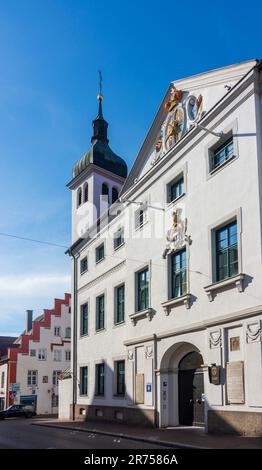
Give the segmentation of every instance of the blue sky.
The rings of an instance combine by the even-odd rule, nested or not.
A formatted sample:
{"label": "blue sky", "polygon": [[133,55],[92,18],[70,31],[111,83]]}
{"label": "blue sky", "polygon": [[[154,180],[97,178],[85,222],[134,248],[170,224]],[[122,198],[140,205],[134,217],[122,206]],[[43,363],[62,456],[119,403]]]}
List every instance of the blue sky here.
{"label": "blue sky", "polygon": [[[103,69],[104,114],[109,123],[110,145],[117,153],[125,158],[130,168],[170,81],[211,69],[253,58],[261,58],[261,3],[252,0],[248,3],[222,0],[217,2],[135,0],[131,1],[107,0],[0,0],[0,176],[0,231],[25,237],[35,238],[65,245],[70,244],[70,194],[64,185],[70,180],[72,165],[90,145],[91,123],[97,112],[97,69]],[[25,309],[32,308],[37,315],[44,308],[51,308],[54,297],[61,297],[70,286],[70,263],[62,248],[41,245],[0,236],[0,334],[16,334],[24,328]]]}

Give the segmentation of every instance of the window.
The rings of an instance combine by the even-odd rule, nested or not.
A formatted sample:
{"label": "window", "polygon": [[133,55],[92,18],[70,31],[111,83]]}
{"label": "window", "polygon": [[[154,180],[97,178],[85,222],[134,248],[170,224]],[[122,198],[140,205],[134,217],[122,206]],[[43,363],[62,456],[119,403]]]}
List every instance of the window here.
{"label": "window", "polygon": [[88,393],[88,367],[86,366],[82,367],[80,367],[80,395],[85,395],[85,397]]}
{"label": "window", "polygon": [[54,336],[61,336],[61,327],[59,326],[55,326],[54,329]]}
{"label": "window", "polygon": [[172,202],[179,198],[183,193],[184,195],[184,177],[183,175],[179,177],[174,181],[168,185],[168,202]]}
{"label": "window", "polygon": [[65,332],[65,338],[69,338],[67,339],[71,338],[71,328],[70,327],[66,327]]}
{"label": "window", "polygon": [[105,299],[104,295],[102,295],[96,298],[96,330],[99,330],[104,329],[104,317]]}
{"label": "window", "polygon": [[61,355],[62,351],[60,350],[54,350],[54,361],[58,361],[57,362],[62,360],[62,353]]}
{"label": "window", "polygon": [[122,285],[115,288],[115,323],[117,324],[123,322],[124,322],[125,316],[125,287],[126,286]]}
{"label": "window", "polygon": [[82,203],[82,190],[80,187],[77,192],[77,207],[79,207]]}
{"label": "window", "polygon": [[27,380],[27,385],[30,386],[37,385],[37,378],[38,372],[35,370],[30,370],[28,371]]}
{"label": "window", "polygon": [[88,184],[87,182],[84,186],[84,202],[87,202],[88,200]]}
{"label": "window", "polygon": [[140,208],[135,211],[135,229],[139,229],[140,228],[147,222],[148,218],[148,208],[146,203],[140,207]]}
{"label": "window", "polygon": [[38,352],[38,360],[46,360],[46,351],[47,353],[46,349],[39,349]]}
{"label": "window", "polygon": [[147,267],[146,269],[137,273],[137,309],[138,311],[147,309],[149,306],[149,271]]}
{"label": "window", "polygon": [[118,200],[118,191],[114,186],[112,189],[112,204]]}
{"label": "window", "polygon": [[102,363],[96,365],[96,395],[101,396],[105,395],[104,394],[104,364]]}
{"label": "window", "polygon": [[36,355],[36,350],[35,349],[31,349],[30,351],[30,355],[31,357],[35,357]]}
{"label": "window", "polygon": [[229,140],[219,147],[212,152],[212,156],[211,161],[212,159],[211,166],[211,171],[216,169],[222,165],[234,156],[234,149],[233,140],[232,136]]}
{"label": "window", "polygon": [[59,399],[58,395],[52,394],[52,408],[57,407],[58,407],[58,403]]}
{"label": "window", "polygon": [[5,377],[5,373],[3,372],[2,371],[1,378],[1,388],[4,388]]}
{"label": "window", "polygon": [[82,260],[81,258],[80,265],[80,272],[81,274],[85,273],[88,269],[88,263],[87,256],[85,256]]}
{"label": "window", "polygon": [[59,375],[60,377],[61,371],[59,370],[55,370],[53,371],[53,375],[52,382],[54,386],[57,386],[58,385]]}
{"label": "window", "polygon": [[116,362],[116,391],[117,395],[124,395],[125,393],[125,361],[123,360]]}
{"label": "window", "polygon": [[102,197],[104,201],[109,202],[109,191],[108,187],[106,183],[103,183],[102,186]]}
{"label": "window", "polygon": [[105,255],[104,248],[104,243],[103,243],[97,247],[96,250],[96,263],[97,263],[102,260],[103,260]]}
{"label": "window", "polygon": [[71,351],[70,350],[66,350],[65,353],[65,359],[66,361],[70,361],[71,359]]}
{"label": "window", "polygon": [[171,263],[171,298],[176,298],[183,295],[187,293],[187,275],[186,268],[187,270],[186,261],[186,248],[171,255],[170,259]]}
{"label": "window", "polygon": [[115,250],[124,244],[124,230],[125,229],[121,228],[114,234],[114,250]]}
{"label": "window", "polygon": [[88,303],[81,305],[81,310],[80,327],[80,336],[83,336],[88,334]]}
{"label": "window", "polygon": [[237,225],[236,221],[235,221],[217,230],[216,231],[216,271],[217,281],[220,281],[238,274],[238,253],[237,230]]}

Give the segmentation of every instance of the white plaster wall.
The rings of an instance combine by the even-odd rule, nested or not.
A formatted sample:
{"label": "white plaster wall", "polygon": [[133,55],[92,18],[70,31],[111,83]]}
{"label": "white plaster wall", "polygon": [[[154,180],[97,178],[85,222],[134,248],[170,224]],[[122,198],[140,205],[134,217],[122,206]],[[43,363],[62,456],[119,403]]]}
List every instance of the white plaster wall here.
{"label": "white plaster wall", "polygon": [[[256,127],[254,105],[253,84],[225,109],[222,114],[209,123],[210,128],[220,119],[215,131],[223,131],[237,121],[237,133],[238,157],[211,178],[207,177],[206,151],[214,137],[207,134],[198,135],[181,150],[171,152],[168,158],[142,187],[132,193],[132,199],[139,201],[146,199],[153,205],[159,204],[163,207],[166,201],[166,184],[173,179],[182,167],[187,167],[187,191],[183,200],[188,221],[188,233],[193,241],[189,249],[189,277],[190,293],[196,298],[189,310],[183,304],[172,308],[169,316],[165,315],[161,303],[167,300],[167,262],[161,258],[166,244],[165,236],[167,227],[163,229],[160,238],[152,238],[150,234],[155,225],[159,228],[159,221],[155,219],[155,209],[149,209],[149,221],[139,233],[134,230],[134,213],[138,206],[133,205],[131,219],[127,221],[132,227],[132,235],[121,249],[114,253],[112,240],[103,231],[100,236],[106,240],[106,259],[97,265],[94,261],[95,249],[101,240],[94,240],[81,252],[81,256],[88,252],[89,260],[89,270],[80,280],[78,298],[79,312],[81,303],[89,302],[89,336],[78,338],[78,366],[89,365],[89,376],[88,397],[77,397],[80,404],[132,405],[134,401],[134,383],[130,377],[134,375],[136,367],[132,360],[126,362],[127,399],[114,398],[113,393],[113,368],[114,358],[126,357],[128,348],[124,346],[124,341],[150,335],[170,332],[170,337],[157,344],[157,368],[161,367],[161,361],[166,351],[178,341],[191,343],[198,348],[206,364],[213,362],[224,365],[225,359],[221,351],[209,350],[208,331],[189,332],[174,339],[172,332],[190,327],[199,322],[214,321],[220,316],[229,317],[234,313],[262,305],[261,284],[262,277],[261,256],[261,224],[258,179],[258,154],[256,133],[262,131]],[[209,229],[233,214],[241,213],[242,229],[240,248],[242,252],[242,264],[241,271],[251,278],[243,293],[234,288],[219,293],[211,303],[203,288],[213,282],[210,266]],[[147,318],[139,320],[134,327],[128,316],[135,312],[135,272],[147,264],[151,265],[150,302],[155,314],[150,322]],[[258,346],[244,345],[243,354],[248,368],[251,360],[255,361],[244,378],[248,397],[247,403],[230,409],[261,409],[262,404],[258,391],[262,386],[262,376],[258,376],[258,385],[253,389],[247,384],[254,370],[261,369],[261,342]],[[126,286],[126,324],[114,327],[114,287],[123,282]],[[106,361],[106,392],[104,398],[95,398],[95,363]],[[209,385],[205,374],[205,385],[207,392],[207,405],[228,407],[225,403],[225,390],[221,387],[215,388]],[[105,330],[95,333],[95,298],[105,292]],[[161,403],[161,381],[153,376],[151,362],[145,361],[146,380],[158,381],[156,400]],[[201,90],[210,101],[210,106],[218,100],[222,92],[223,80],[217,92],[214,86],[208,90]],[[113,232],[121,222],[123,215],[114,220],[110,226]],[[245,342],[245,322],[232,322],[232,327],[241,325]],[[148,233],[148,238],[138,238],[142,233]],[[149,399],[144,406],[151,407],[153,402]],[[227,326],[226,322],[220,326],[222,330]],[[175,383],[171,385],[174,392]],[[119,269],[111,270],[118,265]]]}
{"label": "white plaster wall", "polygon": [[58,414],[60,420],[69,420],[70,418],[70,404],[72,404],[72,389],[73,391],[72,379],[66,379],[64,380],[59,380],[58,388],[59,398]]}

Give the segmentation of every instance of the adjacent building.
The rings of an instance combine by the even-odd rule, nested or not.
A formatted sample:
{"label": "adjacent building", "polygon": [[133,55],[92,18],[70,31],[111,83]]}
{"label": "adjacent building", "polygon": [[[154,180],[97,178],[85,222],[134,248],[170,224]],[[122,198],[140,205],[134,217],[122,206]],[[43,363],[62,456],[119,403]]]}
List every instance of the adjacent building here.
{"label": "adjacent building", "polygon": [[253,60],[171,82],[128,176],[125,162],[113,153],[108,144],[107,125],[102,113],[102,96],[99,96],[99,113],[93,124],[92,146],[74,166],[73,177],[68,186],[72,193],[72,245],[69,251],[72,261],[73,285],[72,321],[73,337],[72,378],[61,382],[60,418],[100,419],[158,426],[203,425],[208,431],[235,432],[251,435],[262,435],[262,279],[261,226],[262,204],[261,89],[262,71],[261,62]]}
{"label": "adjacent building", "polygon": [[6,395],[7,383],[8,361],[7,353],[9,347],[12,347],[14,342],[17,338],[15,337],[4,336],[0,336],[0,411],[4,409],[5,409],[6,403]]}
{"label": "adjacent building", "polygon": [[58,414],[58,380],[61,373],[70,368],[71,352],[71,295],[66,293],[64,299],[54,299],[54,309],[45,309],[42,315],[33,320],[33,310],[27,310],[27,318],[26,329],[7,349],[5,358],[2,358],[2,362],[0,366],[1,379],[4,377],[1,387],[2,392],[5,397],[5,406],[18,403],[32,405],[35,409],[37,414]]}

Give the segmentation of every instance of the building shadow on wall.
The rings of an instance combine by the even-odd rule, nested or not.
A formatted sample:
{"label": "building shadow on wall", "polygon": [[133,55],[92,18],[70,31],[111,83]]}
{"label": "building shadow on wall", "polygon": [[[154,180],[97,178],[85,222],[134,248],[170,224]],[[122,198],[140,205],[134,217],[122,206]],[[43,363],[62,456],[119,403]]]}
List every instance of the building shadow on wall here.
{"label": "building shadow on wall", "polygon": [[[125,387],[125,393],[121,395],[117,393],[117,387],[116,374],[108,364],[104,360],[104,381],[105,385],[104,390],[104,394],[99,394],[97,387],[97,377],[95,381],[95,389],[90,390],[89,400],[91,398],[89,404],[84,404],[86,397],[79,395],[78,402],[75,406],[75,419],[81,421],[106,422],[129,424],[138,425],[148,427],[154,427],[156,424],[155,410],[151,408],[146,408],[144,403],[146,391],[144,382],[140,387],[139,393],[140,403],[136,403],[135,397],[133,398],[128,395]],[[80,391],[80,385],[78,382],[78,394]],[[71,419],[73,415],[72,404],[71,409]],[[93,369],[93,373],[97,374],[97,371]],[[141,387],[143,387],[143,391],[141,391]],[[144,395],[144,400],[142,399]]]}

